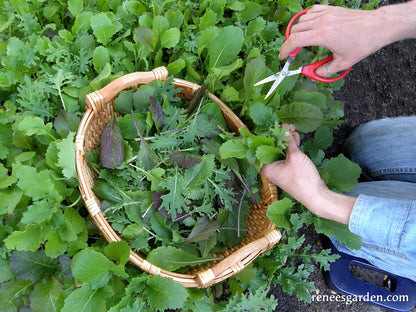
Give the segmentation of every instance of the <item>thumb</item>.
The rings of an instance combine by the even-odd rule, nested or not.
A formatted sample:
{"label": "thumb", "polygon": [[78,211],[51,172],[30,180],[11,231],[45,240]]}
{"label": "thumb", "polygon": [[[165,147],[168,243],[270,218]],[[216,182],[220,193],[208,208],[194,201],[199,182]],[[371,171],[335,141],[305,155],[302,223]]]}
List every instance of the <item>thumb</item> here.
{"label": "thumb", "polygon": [[284,168],[285,162],[284,160],[280,160],[269,164],[264,165],[261,172],[269,181],[276,185],[280,184],[279,183],[279,175],[281,178],[282,174],[281,173]]}
{"label": "thumb", "polygon": [[299,134],[297,133],[294,134],[297,135],[297,138],[295,138],[293,133],[292,132],[288,130],[285,134],[284,132],[284,136],[290,138],[290,140],[286,142],[288,143],[286,150],[286,154],[288,158],[290,154],[295,151],[298,150],[298,138]]}

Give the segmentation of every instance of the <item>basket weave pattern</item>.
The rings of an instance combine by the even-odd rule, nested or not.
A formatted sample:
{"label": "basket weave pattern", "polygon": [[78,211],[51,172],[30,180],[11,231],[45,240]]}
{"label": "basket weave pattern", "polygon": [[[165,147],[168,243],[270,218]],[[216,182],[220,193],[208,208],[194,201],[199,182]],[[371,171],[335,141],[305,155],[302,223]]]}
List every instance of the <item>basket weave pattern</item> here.
{"label": "basket weave pattern", "polygon": [[[154,275],[159,275],[171,278],[187,287],[205,288],[226,279],[242,270],[263,252],[276,244],[281,239],[281,234],[266,216],[267,206],[277,199],[277,188],[261,174],[260,175],[262,181],[261,200],[257,207],[251,207],[248,219],[248,226],[249,232],[240,245],[236,246],[221,253],[212,255],[224,260],[212,261],[201,267],[192,269],[185,274],[166,271],[148,262],[145,258],[134,251],[130,251],[130,262],[144,271]],[[100,208],[100,201],[92,191],[96,174],[89,166],[86,159],[86,152],[94,149],[99,142],[103,130],[114,114],[114,100],[122,90],[132,88],[136,89],[140,86],[156,80],[166,81],[168,74],[166,67],[160,67],[148,72],[137,72],[123,76],[115,80],[100,90],[92,92],[86,96],[87,109],[81,121],[76,138],[76,166],[80,184],[79,188],[89,213],[102,234],[108,242],[114,242],[122,240],[107,221]],[[237,133],[239,128],[246,127],[238,117],[219,99],[210,92],[209,97],[220,106],[229,129]],[[175,79],[174,83],[176,87],[182,88],[181,95],[189,99],[200,86],[181,79]]]}

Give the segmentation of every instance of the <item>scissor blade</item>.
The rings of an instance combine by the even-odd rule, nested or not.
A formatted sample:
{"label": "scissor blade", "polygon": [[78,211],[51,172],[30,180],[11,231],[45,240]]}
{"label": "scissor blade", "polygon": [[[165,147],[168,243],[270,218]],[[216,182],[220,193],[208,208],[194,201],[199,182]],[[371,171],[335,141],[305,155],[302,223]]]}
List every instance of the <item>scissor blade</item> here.
{"label": "scissor blade", "polygon": [[284,78],[280,76],[278,79],[276,79],[272,86],[269,90],[267,94],[264,99],[267,99],[275,90],[279,85],[283,79]]}
{"label": "scissor blade", "polygon": [[254,84],[254,86],[258,86],[269,82],[274,81],[279,77],[280,73],[279,71],[278,73],[276,73],[267,77],[264,79]]}

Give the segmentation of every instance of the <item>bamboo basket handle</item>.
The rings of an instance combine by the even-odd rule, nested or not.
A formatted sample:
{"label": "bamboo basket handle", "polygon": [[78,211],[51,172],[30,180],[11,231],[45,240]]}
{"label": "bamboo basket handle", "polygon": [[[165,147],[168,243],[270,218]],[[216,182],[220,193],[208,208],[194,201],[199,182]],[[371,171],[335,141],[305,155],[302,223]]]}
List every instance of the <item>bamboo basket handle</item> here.
{"label": "bamboo basket handle", "polygon": [[148,72],[136,72],[129,74],[123,76],[116,79],[101,89],[91,93],[86,96],[86,102],[87,106],[95,112],[101,112],[104,108],[106,103],[110,102],[113,99],[122,91],[126,89],[132,88],[136,88],[141,85],[149,83],[155,80],[159,80],[166,81],[168,77],[168,72],[166,67],[162,66],[152,70]]}
{"label": "bamboo basket handle", "polygon": [[210,286],[216,281],[214,280],[222,277],[222,276],[230,274],[234,275],[242,270],[262,252],[270,248],[279,242],[281,238],[281,234],[279,230],[269,230],[262,238],[252,242],[242,247],[230,255],[213,267],[207,270],[197,274],[197,282],[201,288],[205,288]]}

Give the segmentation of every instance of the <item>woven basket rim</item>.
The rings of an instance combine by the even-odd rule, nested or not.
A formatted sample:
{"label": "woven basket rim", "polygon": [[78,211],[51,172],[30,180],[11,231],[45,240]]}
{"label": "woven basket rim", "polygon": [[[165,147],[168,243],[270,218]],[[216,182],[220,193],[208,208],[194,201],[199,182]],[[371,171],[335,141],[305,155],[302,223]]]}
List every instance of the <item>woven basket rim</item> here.
{"label": "woven basket rim", "polygon": [[[101,123],[98,127],[103,126],[100,117],[107,117],[108,112],[113,112],[114,100],[122,90],[132,88],[136,89],[140,86],[155,80],[167,81],[168,71],[163,65],[149,72],[138,72],[125,75],[115,80],[103,88],[86,95],[87,107],[78,129],[76,140],[76,165],[78,177],[80,183],[79,188],[83,199],[89,213],[102,234],[109,243],[122,240],[105,218],[100,208],[100,201],[92,191],[93,177],[85,156],[89,143],[87,139],[89,133],[97,134],[91,129],[95,122]],[[201,270],[195,273],[186,274],[167,271],[152,264],[131,249],[130,253],[130,262],[147,273],[171,278],[186,287],[205,288],[226,279],[242,270],[259,255],[266,250],[274,246],[280,240],[281,235],[272,222],[268,220],[268,224],[259,238],[237,245],[232,252],[212,267],[203,266]],[[237,133],[240,127],[247,128],[237,116],[218,98],[208,91],[209,98],[219,105],[230,129]],[[261,204],[267,208],[269,204],[277,199],[277,188],[260,173],[262,184],[261,196],[262,200]],[[182,79],[174,78],[175,87],[181,87],[183,92],[191,92],[187,96],[192,95],[200,86]]]}

